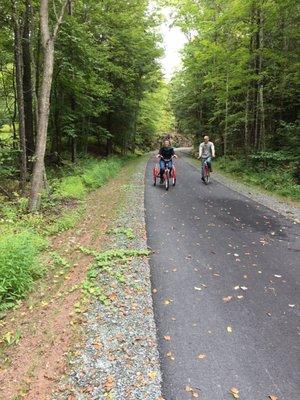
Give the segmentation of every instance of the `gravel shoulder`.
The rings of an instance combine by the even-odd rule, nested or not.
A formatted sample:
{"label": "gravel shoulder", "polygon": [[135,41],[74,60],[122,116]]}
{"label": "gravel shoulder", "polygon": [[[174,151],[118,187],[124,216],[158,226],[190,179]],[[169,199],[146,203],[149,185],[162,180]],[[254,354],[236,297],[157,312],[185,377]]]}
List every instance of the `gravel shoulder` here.
{"label": "gravel shoulder", "polygon": [[[103,293],[107,301],[101,301],[92,297],[87,311],[82,314],[83,324],[80,329],[81,340],[75,344],[75,348],[69,360],[69,368],[52,397],[53,400],[85,400],[89,399],[140,400],[156,400],[161,399],[161,377],[152,302],[150,278],[150,270],[148,257],[138,256],[125,260],[114,261],[113,269],[101,271],[96,279],[96,283]],[[120,211],[118,217],[108,228],[108,233],[111,238],[110,245],[104,250],[113,250],[117,252],[123,249],[139,252],[147,249],[144,209],[144,181],[145,159],[136,167],[138,172],[132,178],[131,182],[122,188],[127,191],[125,204]]]}
{"label": "gravel shoulder", "polygon": [[[248,186],[240,181],[219,172],[214,171],[212,177],[215,180],[219,183],[261,204],[291,220],[298,223],[300,222],[300,206],[295,202],[288,201],[280,198],[254,186]],[[199,161],[193,158],[189,153],[191,149],[180,149],[180,154],[184,157],[186,161],[195,166],[199,166]]]}

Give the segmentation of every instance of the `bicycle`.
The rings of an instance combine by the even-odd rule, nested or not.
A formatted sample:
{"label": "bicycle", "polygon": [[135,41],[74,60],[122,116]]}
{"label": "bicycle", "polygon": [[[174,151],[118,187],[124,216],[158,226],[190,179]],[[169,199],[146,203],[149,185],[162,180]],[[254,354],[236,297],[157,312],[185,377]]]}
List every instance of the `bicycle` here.
{"label": "bicycle", "polygon": [[[176,170],[174,162],[173,163],[172,167],[170,166],[172,159],[163,159],[165,165],[163,177],[163,184],[164,184],[167,191],[169,190],[170,184],[170,179],[172,182],[172,186],[176,186]],[[153,185],[156,186],[157,177],[158,178],[160,178],[160,168],[156,165],[153,169]]]}
{"label": "bicycle", "polygon": [[203,182],[207,185],[210,181],[210,167],[207,160],[204,160],[203,163],[202,168],[202,172]]}

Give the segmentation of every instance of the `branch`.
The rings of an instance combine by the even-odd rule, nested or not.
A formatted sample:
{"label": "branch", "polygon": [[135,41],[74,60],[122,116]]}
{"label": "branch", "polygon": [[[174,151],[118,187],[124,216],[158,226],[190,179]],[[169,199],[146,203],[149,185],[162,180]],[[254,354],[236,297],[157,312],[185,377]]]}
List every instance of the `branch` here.
{"label": "branch", "polygon": [[58,32],[63,20],[64,14],[66,10],[67,6],[69,2],[69,0],[66,0],[62,6],[60,14],[57,20],[57,22],[54,28],[53,35],[53,39],[54,41],[57,36]]}

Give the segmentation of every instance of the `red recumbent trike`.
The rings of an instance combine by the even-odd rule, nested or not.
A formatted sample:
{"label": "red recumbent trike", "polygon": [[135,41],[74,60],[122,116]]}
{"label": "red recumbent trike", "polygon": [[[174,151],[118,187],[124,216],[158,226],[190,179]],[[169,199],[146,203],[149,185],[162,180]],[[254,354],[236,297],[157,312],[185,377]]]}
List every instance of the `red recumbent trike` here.
{"label": "red recumbent trike", "polygon": [[[169,190],[170,182],[171,181],[173,186],[177,185],[176,184],[176,169],[174,161],[172,166],[172,162],[171,164],[172,159],[163,159],[165,165],[163,177],[163,183],[161,183],[165,185],[166,190]],[[160,167],[157,163],[153,169],[153,185],[156,186],[157,180],[158,178],[160,181]]]}

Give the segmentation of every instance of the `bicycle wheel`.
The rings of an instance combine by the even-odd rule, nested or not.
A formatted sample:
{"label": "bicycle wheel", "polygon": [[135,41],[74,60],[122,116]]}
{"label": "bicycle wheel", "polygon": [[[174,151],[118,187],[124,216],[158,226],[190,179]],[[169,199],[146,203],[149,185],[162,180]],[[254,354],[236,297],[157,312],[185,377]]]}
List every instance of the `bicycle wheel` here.
{"label": "bicycle wheel", "polygon": [[205,164],[204,171],[204,176],[205,184],[208,184],[210,179],[209,168],[207,164]]}
{"label": "bicycle wheel", "polygon": [[174,187],[176,184],[176,171],[175,167],[173,167],[172,174],[172,183]]}
{"label": "bicycle wheel", "polygon": [[165,185],[167,192],[169,189],[169,178],[170,180],[169,174],[169,170],[166,170],[165,173]]}

